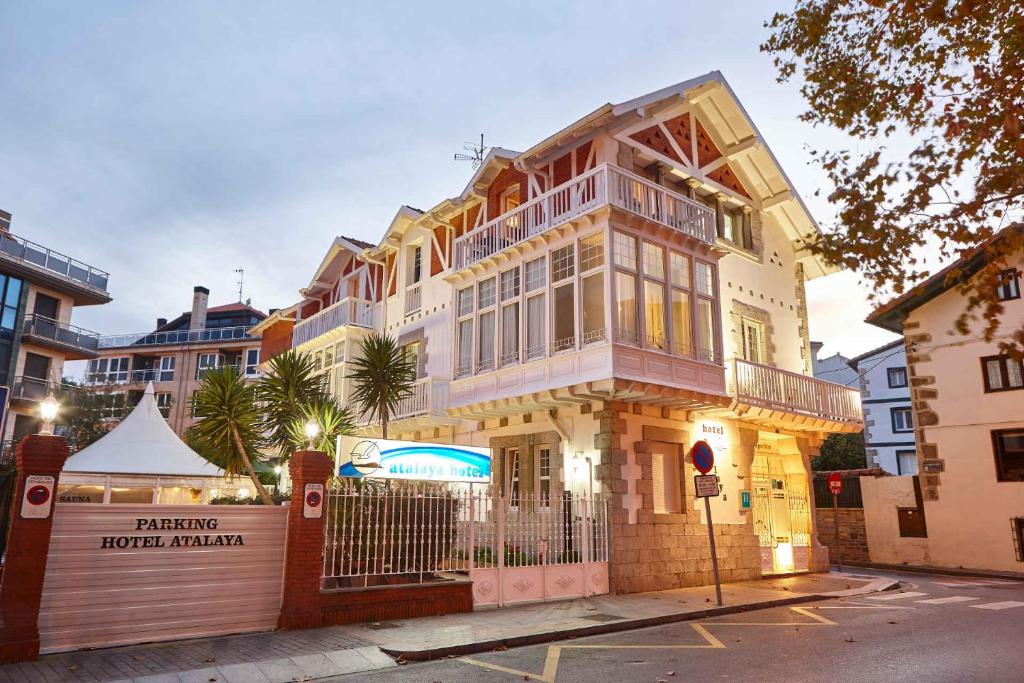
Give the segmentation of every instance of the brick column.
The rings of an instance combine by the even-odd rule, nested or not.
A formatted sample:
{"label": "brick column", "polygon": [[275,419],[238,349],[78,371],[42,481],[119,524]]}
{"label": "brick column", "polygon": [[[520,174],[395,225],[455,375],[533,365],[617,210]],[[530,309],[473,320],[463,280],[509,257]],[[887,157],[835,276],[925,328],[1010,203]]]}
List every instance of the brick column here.
{"label": "brick column", "polygon": [[5,561],[0,586],[0,663],[34,660],[38,658],[39,650],[38,616],[52,528],[53,501],[47,518],[21,518],[21,507],[25,492],[25,481],[28,476],[49,476],[54,478],[54,499],[60,473],[68,456],[68,448],[63,437],[32,435],[23,438],[18,444],[15,455],[17,482],[11,506]]}
{"label": "brick column", "polygon": [[321,610],[320,597],[325,516],[309,520],[304,517],[305,484],[310,483],[326,484],[333,471],[332,461],[325,453],[317,451],[300,451],[294,453],[289,462],[289,472],[293,483],[288,518],[288,529],[283,597],[278,626],[283,629],[313,628],[321,625]]}

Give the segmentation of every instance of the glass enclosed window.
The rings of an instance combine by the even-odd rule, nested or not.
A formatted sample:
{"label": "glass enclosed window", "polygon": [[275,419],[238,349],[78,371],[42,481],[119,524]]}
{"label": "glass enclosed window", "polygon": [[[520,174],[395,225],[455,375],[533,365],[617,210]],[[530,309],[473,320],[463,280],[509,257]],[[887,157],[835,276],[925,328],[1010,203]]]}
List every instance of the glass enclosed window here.
{"label": "glass enclosed window", "polygon": [[662,350],[666,349],[665,312],[665,289],[663,285],[649,280],[644,280],[644,299],[647,345]]}
{"label": "glass enclosed window", "polygon": [[741,325],[743,348],[743,358],[753,363],[763,363],[762,347],[764,334],[764,327],[762,323],[744,318],[741,321]]}
{"label": "glass enclosed window", "polygon": [[159,411],[164,418],[169,418],[170,414],[172,399],[171,393],[157,393],[155,397]]}
{"label": "glass enclosed window", "polygon": [[913,431],[914,426],[912,409],[908,407],[890,408],[892,429],[893,432],[908,432]]}
{"label": "glass enclosed window", "polygon": [[673,349],[677,354],[688,355],[693,355],[692,340],[690,300],[688,292],[672,289],[671,313]]}
{"label": "glass enclosed window", "polygon": [[473,287],[468,287],[458,291],[457,298],[457,310],[459,316],[467,315],[473,312]]}
{"label": "glass enclosed window", "polygon": [[483,309],[494,305],[496,301],[496,282],[494,277],[480,282],[478,292],[478,308]]}
{"label": "glass enclosed window", "polygon": [[502,307],[501,333],[501,365],[511,364],[519,361],[519,319],[520,307],[519,302],[514,302]]}
{"label": "glass enclosed window", "polygon": [[637,239],[631,235],[619,232],[613,232],[613,256],[615,265],[633,270],[637,269]]}
{"label": "glass enclosed window", "polygon": [[673,286],[690,289],[690,261],[688,256],[675,252],[670,252],[671,281]]}
{"label": "glass enclosed window", "polygon": [[531,292],[546,285],[546,259],[542,257],[537,259],[530,261],[525,264],[525,284],[526,292]]}
{"label": "glass enclosed window", "polygon": [[604,233],[597,233],[581,240],[580,245],[580,258],[581,272],[586,272],[594,268],[604,265]]}
{"label": "glass enclosed window", "polygon": [[546,319],[545,294],[538,294],[527,299],[527,327],[526,354],[528,360],[542,357],[546,354]]}
{"label": "glass enclosed window", "polygon": [[520,272],[518,267],[500,274],[500,297],[502,302],[509,300],[511,298],[518,297],[520,293]]}
{"label": "glass enclosed window", "polygon": [[636,286],[636,276],[619,271],[618,270],[615,274],[616,313],[616,321],[617,339],[632,343],[638,342],[638,306]]}
{"label": "glass enclosed window", "polygon": [[[248,349],[246,352],[246,358],[244,371],[246,375],[251,376],[258,374],[259,356],[259,349]],[[325,351],[325,366],[331,366],[330,348]]]}
{"label": "glass enclosed window", "polygon": [[160,358],[160,371],[159,380],[162,382],[166,382],[173,381],[176,359],[174,356],[164,356]]}
{"label": "glass enclosed window", "polygon": [[700,261],[696,261],[695,266],[696,289],[699,294],[710,296],[714,296],[713,268],[710,264]]}
{"label": "glass enclosed window", "polygon": [[597,273],[582,279],[582,331],[584,344],[605,339],[604,294],[604,277],[602,273]]}
{"label": "glass enclosed window", "polygon": [[1024,389],[1024,363],[1014,359],[1007,355],[982,357],[984,388],[986,392],[993,392]]}
{"label": "glass enclosed window", "polygon": [[473,330],[474,322],[472,318],[458,322],[458,360],[457,375],[462,376],[469,375],[472,371],[473,347]]}
{"label": "glass enclosed window", "polygon": [[479,337],[478,344],[478,370],[482,371],[494,369],[495,340],[495,313],[492,311],[480,315]]}
{"label": "glass enclosed window", "polygon": [[992,432],[993,446],[995,455],[998,481],[1007,481],[1024,482],[1024,429],[1008,429],[1006,430],[996,430]]}
{"label": "glass enclosed window", "polygon": [[699,299],[697,305],[697,331],[700,357],[704,360],[714,361],[716,357],[716,352],[714,340],[714,307],[710,300]]}
{"label": "glass enclosed window", "polygon": [[664,248],[654,244],[645,241],[643,244],[643,258],[644,276],[664,280],[665,275]]}
{"label": "glass enclosed window", "polygon": [[574,275],[575,275],[575,268],[574,245],[571,244],[555,250],[551,254],[552,282],[558,282]]}
{"label": "glass enclosed window", "polygon": [[554,298],[552,352],[556,352],[573,348],[575,344],[575,282],[569,282],[554,289]]}

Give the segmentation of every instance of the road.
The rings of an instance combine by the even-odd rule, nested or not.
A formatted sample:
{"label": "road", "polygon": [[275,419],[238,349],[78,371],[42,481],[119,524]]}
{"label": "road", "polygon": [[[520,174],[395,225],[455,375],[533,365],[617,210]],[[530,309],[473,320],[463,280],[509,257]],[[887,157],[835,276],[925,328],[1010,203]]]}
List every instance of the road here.
{"label": "road", "polygon": [[530,680],[563,683],[603,681],[696,681],[727,680],[788,681],[1024,681],[1024,582],[890,572],[881,573],[901,579],[901,589],[868,597],[831,600],[592,637],[486,653],[436,662],[412,663],[370,675],[340,678],[382,683],[391,681],[439,683]]}

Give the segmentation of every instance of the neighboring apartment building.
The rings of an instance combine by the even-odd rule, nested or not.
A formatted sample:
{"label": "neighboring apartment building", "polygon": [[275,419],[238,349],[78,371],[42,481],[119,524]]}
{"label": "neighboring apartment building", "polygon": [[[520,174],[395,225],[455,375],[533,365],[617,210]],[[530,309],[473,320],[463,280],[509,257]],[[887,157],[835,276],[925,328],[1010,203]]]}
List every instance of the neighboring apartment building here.
{"label": "neighboring apartment building", "polygon": [[812,373],[814,377],[842,385],[856,388],[859,384],[859,377],[857,372],[851,365],[851,359],[844,356],[838,352],[825,358],[819,358],[819,353],[824,343],[811,341],[812,363]]}
{"label": "neighboring apartment building", "polygon": [[[869,323],[904,335],[921,482],[920,493],[928,539],[921,562],[938,566],[1024,572],[1024,367],[1020,361],[999,352],[999,344],[1024,327],[1024,300],[1021,296],[1024,253],[1015,253],[1008,263],[990,265],[988,252],[983,246],[872,313]],[[967,336],[955,332],[955,322],[968,303],[956,285],[965,278],[982,277],[984,268],[999,268],[997,292],[1003,306],[997,338],[985,342],[978,322],[973,322]],[[997,241],[1024,230],[1022,224],[1000,232]]]}
{"label": "neighboring apartment building", "polygon": [[62,381],[65,361],[95,358],[98,354],[99,335],[70,324],[75,306],[106,304],[112,299],[107,290],[109,273],[10,233],[11,214],[0,210],[0,383],[11,388],[9,411],[3,436],[5,451],[22,437],[39,431],[38,403],[52,393],[59,399],[68,389]]}
{"label": "neighboring apartment building", "polygon": [[714,446],[723,492],[712,504],[725,581],[826,566],[827,555],[816,539],[808,463],[827,433],[862,429],[858,391],[812,378],[804,282],[829,271],[801,239],[818,228],[722,75],[716,72],[619,104],[607,104],[521,153],[493,147],[462,192],[425,211],[403,205],[376,246],[338,237],[303,292],[292,332],[293,347],[311,352],[343,401],[348,395],[344,365],[369,329],[393,335],[416,360],[415,393],[396,411],[390,437],[491,447],[493,453],[492,484],[507,497],[586,491],[588,480],[611,500],[611,590],[627,592],[709,583],[711,578],[703,505],[694,495],[690,446],[702,439]]}
{"label": "neighboring apartment building", "polygon": [[914,434],[913,413],[904,341],[900,339],[851,359],[850,364],[858,374],[865,425],[865,445],[868,467],[880,467],[891,474],[902,475],[918,475],[918,465]]}
{"label": "neighboring apartment building", "polygon": [[228,365],[237,368],[246,378],[255,379],[258,374],[260,340],[250,335],[250,329],[266,317],[264,313],[243,302],[208,307],[209,289],[196,285],[193,294],[192,309],[171,320],[158,318],[153,332],[104,336],[99,339],[99,356],[88,363],[85,382],[108,397],[111,420],[123,417],[126,407],[136,404],[149,382],[154,382],[156,403],[175,432],[182,436],[193,422],[192,397],[198,389],[205,370]]}

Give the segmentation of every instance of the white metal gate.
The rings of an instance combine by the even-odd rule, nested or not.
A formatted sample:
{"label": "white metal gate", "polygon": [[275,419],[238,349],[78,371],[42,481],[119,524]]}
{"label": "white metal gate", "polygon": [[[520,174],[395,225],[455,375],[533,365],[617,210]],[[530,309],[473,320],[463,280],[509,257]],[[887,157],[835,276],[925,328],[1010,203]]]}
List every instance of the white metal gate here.
{"label": "white metal gate", "polygon": [[569,494],[540,494],[510,498],[493,495],[490,490],[463,486],[341,480],[334,483],[328,493],[323,578],[327,589],[423,582],[468,575],[472,581],[475,607],[586,596],[608,592],[608,506],[604,498]]}
{"label": "white metal gate", "polygon": [[85,648],[275,629],[280,612],[288,508],[263,506],[56,504],[39,617],[41,651],[45,653]]}

